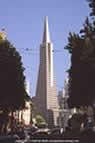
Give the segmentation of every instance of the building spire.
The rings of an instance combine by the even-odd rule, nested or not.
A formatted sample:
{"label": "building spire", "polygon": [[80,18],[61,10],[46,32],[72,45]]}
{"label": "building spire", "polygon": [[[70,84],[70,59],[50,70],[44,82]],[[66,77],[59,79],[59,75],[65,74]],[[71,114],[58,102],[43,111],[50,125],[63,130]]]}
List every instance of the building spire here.
{"label": "building spire", "polygon": [[50,43],[50,36],[48,24],[48,17],[46,15],[44,23],[44,27],[43,40],[42,42],[45,43]]}

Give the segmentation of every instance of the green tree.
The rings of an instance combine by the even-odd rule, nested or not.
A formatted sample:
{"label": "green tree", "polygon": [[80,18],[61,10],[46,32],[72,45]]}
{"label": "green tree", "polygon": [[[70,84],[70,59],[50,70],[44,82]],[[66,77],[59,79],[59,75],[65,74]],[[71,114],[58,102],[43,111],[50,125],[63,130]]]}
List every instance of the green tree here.
{"label": "green tree", "polygon": [[46,123],[44,118],[40,115],[36,115],[35,120],[36,118],[37,125],[42,125],[40,124]]}
{"label": "green tree", "polygon": [[90,16],[95,16],[95,0],[86,0],[89,2],[89,6],[92,10],[90,14]]}
{"label": "green tree", "polygon": [[0,108],[3,110],[14,111],[18,109],[24,108],[25,102],[25,98],[26,100],[27,94],[25,88],[25,83],[24,68],[22,64],[21,58],[20,54],[19,54],[14,46],[7,40],[2,40],[1,38],[0,43]]}
{"label": "green tree", "polygon": [[92,105],[94,100],[95,100],[95,86],[94,88],[95,82],[95,29],[94,25],[89,22],[88,18],[87,18],[84,25],[83,29],[79,32],[81,32],[81,35],[77,34],[71,34],[70,32],[68,40],[68,45],[64,48],[68,49],[68,50],[71,55],[71,67],[69,70],[69,96],[70,96],[68,101],[69,105],[69,107],[76,107]]}

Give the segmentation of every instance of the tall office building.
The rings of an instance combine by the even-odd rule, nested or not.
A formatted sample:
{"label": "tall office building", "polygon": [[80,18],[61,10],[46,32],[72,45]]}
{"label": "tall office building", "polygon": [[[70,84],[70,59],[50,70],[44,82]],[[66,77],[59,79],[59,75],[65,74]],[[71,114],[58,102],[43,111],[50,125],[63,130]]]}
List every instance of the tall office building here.
{"label": "tall office building", "polygon": [[44,30],[42,42],[40,46],[40,62],[38,76],[37,87],[36,92],[36,96],[35,98],[36,102],[37,112],[41,114],[45,119],[50,127],[58,125],[57,121],[59,114],[59,108],[58,103],[56,86],[56,82],[54,74],[53,61],[53,45],[50,39],[50,36],[48,24],[48,19],[46,16],[44,23]]}

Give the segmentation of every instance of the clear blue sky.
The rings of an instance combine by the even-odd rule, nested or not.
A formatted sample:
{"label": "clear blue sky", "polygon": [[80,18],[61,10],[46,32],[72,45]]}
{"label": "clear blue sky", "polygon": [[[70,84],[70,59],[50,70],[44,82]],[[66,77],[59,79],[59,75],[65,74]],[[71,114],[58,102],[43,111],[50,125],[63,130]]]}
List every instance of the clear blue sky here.
{"label": "clear blue sky", "polygon": [[[24,67],[26,68],[25,72],[27,80],[29,80],[31,84],[31,90],[32,96],[35,95],[35,91],[37,79],[39,60],[39,50],[43,32],[43,25],[44,17],[48,15],[49,23],[49,27],[50,31],[51,39],[54,45],[54,49],[61,51],[59,52],[54,53],[54,64],[58,89],[62,88],[64,85],[64,80],[66,77],[66,70],[69,68],[70,62],[68,51],[64,50],[64,46],[67,44],[67,40],[68,34],[71,30],[71,32],[76,32],[78,33],[82,26],[84,22],[86,16],[88,16],[90,10],[86,1],[87,0],[3,0],[1,1],[0,2],[0,28],[6,28],[8,34],[8,38],[16,47],[22,56],[23,60]],[[25,51],[26,48],[31,48],[34,50],[32,51]]]}

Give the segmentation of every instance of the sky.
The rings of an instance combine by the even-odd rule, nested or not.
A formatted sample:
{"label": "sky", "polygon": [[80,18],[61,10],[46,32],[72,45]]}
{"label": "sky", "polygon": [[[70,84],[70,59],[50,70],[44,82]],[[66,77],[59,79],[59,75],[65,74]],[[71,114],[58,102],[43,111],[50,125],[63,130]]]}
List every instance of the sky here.
{"label": "sky", "polygon": [[68,42],[68,36],[69,32],[73,32],[78,33],[82,27],[85,20],[86,16],[88,16],[90,12],[90,10],[88,6],[88,2],[85,0],[4,0],[0,2],[0,29],[5,28],[6,30],[8,40],[14,45],[19,52],[22,57],[23,66],[25,67],[25,73],[26,79],[30,84],[30,88],[31,96],[34,96],[36,88],[38,72],[39,62],[39,55],[40,45],[42,41],[43,33],[44,20],[45,16],[48,16],[49,26],[49,28],[51,40],[53,44],[55,52],[54,53],[54,70],[56,75],[57,89],[58,90],[62,89],[64,86],[64,80],[66,79],[67,75],[66,71],[67,71],[70,66],[70,56],[67,50],[64,49]]}

